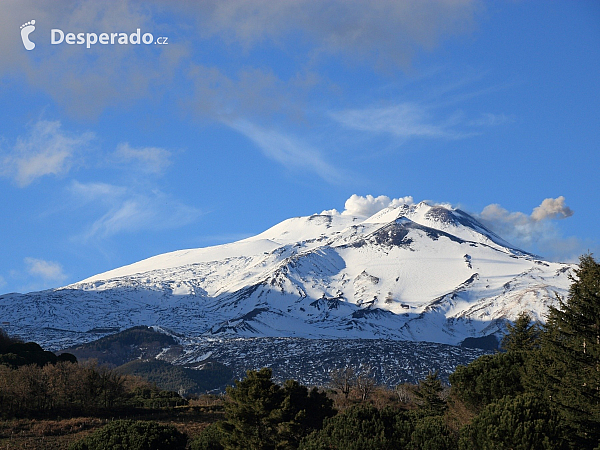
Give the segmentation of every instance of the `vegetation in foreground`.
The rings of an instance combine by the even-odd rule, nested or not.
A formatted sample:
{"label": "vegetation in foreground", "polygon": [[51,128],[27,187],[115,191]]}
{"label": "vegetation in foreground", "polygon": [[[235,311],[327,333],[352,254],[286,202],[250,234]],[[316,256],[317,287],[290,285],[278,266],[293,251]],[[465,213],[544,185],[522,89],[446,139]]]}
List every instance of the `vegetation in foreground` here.
{"label": "vegetation in foreground", "polygon": [[[225,398],[214,398],[211,406],[200,406],[207,398],[189,401],[183,406],[175,406],[184,399],[173,393],[163,394],[154,387],[158,401],[131,403],[142,399],[140,381],[99,368],[70,361],[55,361],[48,355],[5,354],[13,343],[4,333],[0,337],[0,406],[4,419],[0,428],[0,445],[12,446],[5,430],[14,430],[21,419],[23,428],[36,421],[15,418],[45,414],[48,418],[65,410],[65,405],[91,414],[94,418],[72,423],[71,431],[79,426],[80,432],[65,432],[65,437],[55,448],[90,449],[111,438],[111,448],[270,449],[503,449],[600,449],[600,265],[589,254],[582,257],[567,299],[551,310],[545,327],[537,327],[526,314],[521,315],[502,342],[504,352],[483,356],[467,366],[461,366],[450,376],[451,388],[444,387],[434,372],[416,386],[402,385],[393,390],[376,387],[366,370],[341,369],[332,373],[332,388],[328,391],[310,390],[290,379],[282,387],[272,382],[270,369],[247,372],[247,377],[228,389]],[[99,418],[125,405],[140,420],[114,421]],[[33,363],[19,365],[29,357],[40,358]],[[44,440],[42,448],[49,448],[50,440]]]}

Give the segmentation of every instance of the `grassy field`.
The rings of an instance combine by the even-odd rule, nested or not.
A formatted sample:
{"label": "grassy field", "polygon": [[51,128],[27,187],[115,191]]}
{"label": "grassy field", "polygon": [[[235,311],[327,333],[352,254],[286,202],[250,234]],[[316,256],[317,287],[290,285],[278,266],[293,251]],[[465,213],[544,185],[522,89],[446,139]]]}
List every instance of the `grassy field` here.
{"label": "grassy field", "polygon": [[191,440],[196,436],[208,425],[223,418],[223,399],[208,397],[195,400],[191,400],[189,405],[172,409],[154,410],[131,416],[122,416],[101,418],[91,417],[81,417],[62,419],[20,419],[0,421],[0,450],[43,449],[53,450],[67,449],[70,444],[83,438],[112,420],[123,419],[150,420],[175,426],[178,430],[187,434]]}

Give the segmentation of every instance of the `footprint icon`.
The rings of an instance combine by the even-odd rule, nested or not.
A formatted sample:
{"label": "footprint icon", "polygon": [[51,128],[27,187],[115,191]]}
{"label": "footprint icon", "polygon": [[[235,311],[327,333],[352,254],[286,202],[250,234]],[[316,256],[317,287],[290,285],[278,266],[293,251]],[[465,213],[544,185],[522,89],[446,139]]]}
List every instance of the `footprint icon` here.
{"label": "footprint icon", "polygon": [[21,35],[24,46],[26,50],[32,50],[35,48],[35,44],[29,40],[29,36],[35,29],[35,20],[31,20],[31,21],[21,25]]}

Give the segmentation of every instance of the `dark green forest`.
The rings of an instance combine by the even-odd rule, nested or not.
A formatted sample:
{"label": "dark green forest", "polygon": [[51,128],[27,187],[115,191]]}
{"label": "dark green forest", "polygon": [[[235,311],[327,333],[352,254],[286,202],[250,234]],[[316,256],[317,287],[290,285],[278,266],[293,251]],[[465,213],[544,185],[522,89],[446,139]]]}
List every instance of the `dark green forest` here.
{"label": "dark green forest", "polygon": [[[248,371],[245,378],[236,382],[220,400],[223,409],[192,436],[184,434],[174,427],[147,421],[114,421],[72,445],[72,449],[103,448],[101,444],[111,438],[115,448],[267,449],[432,449],[523,449],[600,449],[600,266],[591,255],[584,255],[573,275],[568,298],[558,298],[557,308],[551,308],[545,325],[539,326],[524,312],[508,328],[499,352],[483,356],[466,366],[459,366],[449,378],[450,386],[444,385],[435,372],[415,385],[404,384],[393,389],[379,387],[364,373],[356,372],[351,368],[341,368],[331,373],[331,385],[325,389],[310,389],[290,379],[281,386],[273,381],[270,369]],[[78,363],[73,355],[56,356],[32,343],[24,343],[0,333],[0,410],[3,418],[82,413],[92,415],[121,408],[174,408],[187,402],[174,392],[162,391],[146,381],[103,367]]]}

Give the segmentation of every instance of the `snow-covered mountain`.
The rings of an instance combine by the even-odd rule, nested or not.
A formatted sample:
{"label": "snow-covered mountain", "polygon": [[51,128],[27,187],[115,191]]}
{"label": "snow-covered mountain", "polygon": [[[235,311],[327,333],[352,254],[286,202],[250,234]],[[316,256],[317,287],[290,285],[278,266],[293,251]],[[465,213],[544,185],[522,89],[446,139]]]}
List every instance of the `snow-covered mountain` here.
{"label": "snow-covered mountain", "polygon": [[513,320],[524,309],[543,322],[548,306],[555,301],[555,293],[565,295],[569,285],[568,273],[572,265],[547,262],[513,247],[465,212],[453,207],[420,203],[388,207],[368,218],[330,213],[288,219],[256,236],[226,245],[171,252],[103,273],[62,288],[24,294],[0,295],[0,315],[4,327],[53,346],[66,342],[85,339],[81,333],[94,329],[117,329],[141,324],[162,326],[187,336],[207,336],[341,338],[379,338],[456,344],[468,337],[482,336],[501,331],[506,319]]}

